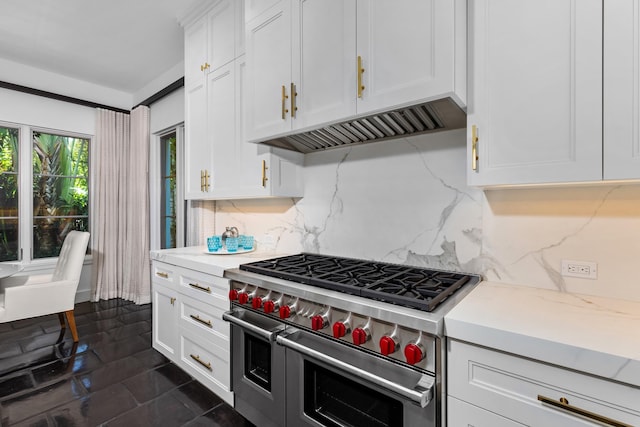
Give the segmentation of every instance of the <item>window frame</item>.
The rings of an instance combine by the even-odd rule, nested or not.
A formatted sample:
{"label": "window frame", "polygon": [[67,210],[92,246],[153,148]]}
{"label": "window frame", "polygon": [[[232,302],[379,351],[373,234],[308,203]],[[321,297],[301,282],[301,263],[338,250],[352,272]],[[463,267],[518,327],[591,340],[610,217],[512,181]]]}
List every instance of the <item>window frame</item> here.
{"label": "window frame", "polygon": [[[87,134],[5,121],[0,121],[0,126],[19,129],[18,160],[18,207],[19,235],[18,239],[19,255],[16,261],[3,261],[8,263],[19,264],[24,267],[24,271],[44,271],[56,264],[58,257],[52,257],[33,259],[33,227],[34,223],[33,206],[33,133],[36,132],[85,139],[89,141],[88,187],[89,193],[88,198],[88,222],[91,217],[91,183],[92,179],[91,162],[94,136]],[[92,260],[88,253],[85,257],[85,263]]]}
{"label": "window frame", "polygon": [[[30,242],[31,246],[29,252],[31,261],[36,261],[46,259],[53,259],[57,260],[58,257],[48,257],[34,258],[33,231],[35,227],[35,220],[33,202],[33,180],[34,176],[33,165],[33,146],[35,133],[44,134],[79,139],[85,139],[88,141],[87,158],[87,212],[86,226],[88,231],[91,232],[90,226],[91,222],[91,192],[92,186],[91,173],[92,163],[91,159],[92,155],[91,151],[93,136],[76,133],[36,127],[29,127],[29,150],[30,158],[29,162],[30,168],[30,184],[29,188],[30,192],[28,201],[31,203],[29,211],[31,224],[31,229]],[[90,248],[88,248],[86,253],[90,253]]]}
{"label": "window frame", "polygon": [[162,215],[161,202],[162,204],[162,188],[160,183],[164,175],[162,160],[162,139],[168,135],[176,133],[176,206],[181,208],[176,208],[176,248],[185,247],[186,243],[186,201],[184,197],[183,163],[184,153],[184,124],[182,123],[169,127],[153,134],[150,150],[149,180],[150,198],[150,250],[160,250],[162,245],[161,238],[161,227],[164,225],[160,219]]}

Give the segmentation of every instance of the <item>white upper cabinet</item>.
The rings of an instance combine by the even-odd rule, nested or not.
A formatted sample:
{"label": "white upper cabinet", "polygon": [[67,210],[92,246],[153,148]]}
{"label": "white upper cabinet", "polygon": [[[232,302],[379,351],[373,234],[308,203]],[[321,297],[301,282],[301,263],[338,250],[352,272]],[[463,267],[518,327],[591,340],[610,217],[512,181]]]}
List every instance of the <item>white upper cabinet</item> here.
{"label": "white upper cabinet", "polygon": [[[363,89],[358,100],[357,114],[381,110],[391,106],[412,104],[419,100],[431,100],[435,95],[450,94],[459,104],[464,104],[465,99],[464,81],[467,73],[456,76],[455,55],[464,49],[456,49],[456,22],[460,23],[458,30],[462,30],[460,43],[464,41],[464,27],[466,16],[464,2],[448,0],[399,0],[391,1],[369,0],[357,0],[357,55],[361,58],[363,71],[361,75]],[[463,87],[455,88],[455,77]]]}
{"label": "white upper cabinet", "polygon": [[[185,77],[185,140],[185,177],[186,185],[185,198],[190,199],[231,199],[255,197],[301,197],[303,193],[302,169],[303,157],[300,153],[287,152],[247,143],[243,133],[245,86],[244,24],[241,18],[243,1],[221,0],[204,16],[185,28],[185,76],[187,76],[192,65],[198,65],[191,82]],[[202,55],[203,45],[207,54]],[[206,40],[202,41],[203,34]]]}
{"label": "white upper cabinet", "polygon": [[210,176],[212,157],[212,150],[208,135],[207,112],[207,80],[198,80],[185,88],[185,150],[186,166],[184,175],[185,185],[185,198],[190,199],[202,198],[207,192],[207,186],[210,182]]}
{"label": "white upper cabinet", "polygon": [[356,14],[356,0],[329,1],[323,0],[301,0],[293,2],[293,14],[292,79],[297,93],[294,107],[298,111],[292,111],[292,129],[302,129],[337,120],[356,114],[356,29],[354,25]]}
{"label": "white upper cabinet", "polygon": [[208,36],[207,17],[205,16],[185,28],[185,86],[189,86],[198,81],[204,80],[205,72],[205,64],[207,64],[208,45],[207,38]]}
{"label": "white upper cabinet", "polygon": [[244,38],[241,26],[243,9],[243,1],[218,0],[213,8],[207,14],[188,26],[185,31],[185,85],[189,87],[195,80],[202,79],[209,73],[230,62],[237,56],[243,53],[244,45]]}
{"label": "white upper cabinet", "polygon": [[640,2],[636,0],[626,0],[624,1],[604,1],[604,173],[604,179],[640,179]]}
{"label": "white upper cabinet", "polygon": [[221,194],[233,191],[237,179],[235,167],[237,163],[236,152],[236,93],[236,79],[235,62],[233,61],[219,68],[208,76],[208,137],[212,152],[212,162],[210,195]]}
{"label": "white upper cabinet", "polygon": [[291,0],[282,0],[247,24],[246,37],[247,63],[251,64],[248,71],[247,94],[250,101],[247,117],[248,132],[247,136],[249,140],[259,139],[264,136],[285,133],[291,126],[289,111],[290,107],[291,67],[291,13]]}
{"label": "white upper cabinet", "polygon": [[248,0],[246,20],[248,114],[247,119],[247,137],[249,141],[261,141],[337,122],[359,115],[449,96],[464,105],[466,96],[466,4],[464,0],[408,0],[392,1],[370,0],[263,0]]}
{"label": "white upper cabinet", "polygon": [[[474,0],[469,2],[469,54],[470,80],[468,110],[468,184],[481,186],[602,180],[602,0],[532,0],[515,2],[511,0]],[[472,143],[477,135],[477,144]]]}

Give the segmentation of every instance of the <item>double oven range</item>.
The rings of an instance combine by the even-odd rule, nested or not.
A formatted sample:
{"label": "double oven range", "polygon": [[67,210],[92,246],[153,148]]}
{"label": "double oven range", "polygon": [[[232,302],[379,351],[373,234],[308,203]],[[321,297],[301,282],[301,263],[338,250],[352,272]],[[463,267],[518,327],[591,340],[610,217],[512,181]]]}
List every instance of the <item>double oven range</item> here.
{"label": "double oven range", "polygon": [[409,266],[303,253],[243,265],[226,273],[231,280],[230,298],[233,308],[223,316],[231,325],[232,351],[232,381],[236,410],[257,426],[444,426],[444,392],[445,352],[443,329],[444,315],[480,281],[480,276]]}

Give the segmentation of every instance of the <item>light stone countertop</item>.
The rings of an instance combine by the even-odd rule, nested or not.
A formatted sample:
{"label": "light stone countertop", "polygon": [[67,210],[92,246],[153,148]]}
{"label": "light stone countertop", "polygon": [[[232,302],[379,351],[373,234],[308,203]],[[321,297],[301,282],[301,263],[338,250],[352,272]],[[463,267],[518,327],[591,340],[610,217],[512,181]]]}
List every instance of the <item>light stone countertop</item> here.
{"label": "light stone countertop", "polygon": [[445,316],[445,333],[448,337],[461,340],[584,372],[640,387],[640,302],[621,300],[585,295],[564,293],[545,289],[491,282],[482,282]]}
{"label": "light stone countertop", "polygon": [[207,246],[192,246],[192,247],[158,250],[149,252],[151,259],[186,268],[191,269],[220,277],[224,277],[224,271],[229,269],[236,268],[241,264],[253,262],[282,256],[289,255],[256,249],[252,252],[220,255],[207,253]]}

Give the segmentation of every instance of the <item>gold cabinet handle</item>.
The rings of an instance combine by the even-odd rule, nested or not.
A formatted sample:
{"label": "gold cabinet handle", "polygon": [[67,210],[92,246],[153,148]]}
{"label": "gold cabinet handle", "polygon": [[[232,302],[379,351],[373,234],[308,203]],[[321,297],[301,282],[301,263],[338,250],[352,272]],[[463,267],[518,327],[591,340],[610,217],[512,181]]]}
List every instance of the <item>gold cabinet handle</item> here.
{"label": "gold cabinet handle", "polygon": [[201,71],[204,71],[205,67],[204,64],[201,64],[200,67]]}
{"label": "gold cabinet handle", "polygon": [[281,100],[282,120],[285,120],[286,116],[286,115],[289,111],[286,107],[286,99],[288,99],[288,97],[286,94],[286,89],[284,85],[282,85]]}
{"label": "gold cabinet handle", "polygon": [[473,171],[477,171],[478,167],[478,155],[477,146],[478,142],[477,129],[476,125],[472,125],[472,160],[472,164],[471,166]]}
{"label": "gold cabinet handle", "polygon": [[190,357],[197,362],[210,371],[212,371],[212,368],[210,363],[207,363],[201,360],[199,356],[199,355],[190,354]]}
{"label": "gold cabinet handle", "polygon": [[211,289],[208,287],[204,288],[206,287],[201,286],[198,284],[193,283],[189,283],[189,286],[193,288],[204,292],[211,293]]}
{"label": "gold cabinet handle", "polygon": [[201,183],[201,187],[200,185],[201,190],[199,191],[204,191],[204,172],[202,169],[200,175]]}
{"label": "gold cabinet handle", "polygon": [[175,297],[171,297],[170,300],[170,304],[173,305],[174,305],[174,304],[176,300],[176,298]]}
{"label": "gold cabinet handle", "polygon": [[291,114],[292,118],[295,118],[297,109],[298,109],[296,105],[296,98],[298,94],[296,90],[296,86],[292,81],[291,86]]}
{"label": "gold cabinet handle", "polygon": [[209,69],[210,67],[210,63],[209,65],[206,61],[205,64],[205,69]]}
{"label": "gold cabinet handle", "polygon": [[210,187],[210,175],[208,171],[209,170],[205,170],[204,175],[204,181],[205,185],[204,186],[204,191],[207,192],[209,191]]}
{"label": "gold cabinet handle", "polygon": [[563,397],[558,400],[555,400],[538,394],[537,399],[541,402],[584,417],[609,425],[617,427],[632,427],[631,425],[609,418],[575,406],[570,405],[567,399]]}
{"label": "gold cabinet handle", "polygon": [[363,79],[362,76],[365,70],[362,66],[362,57],[358,55],[357,60],[357,94],[358,98],[362,98],[363,92],[365,88],[365,87],[362,83]]}
{"label": "gold cabinet handle", "polygon": [[266,188],[266,184],[268,180],[267,174],[267,170],[268,168],[266,164],[266,160],[262,160],[262,187],[265,188]]}
{"label": "gold cabinet handle", "polygon": [[156,272],[156,275],[162,278],[168,279],[167,278],[169,277],[168,273],[162,272]]}
{"label": "gold cabinet handle", "polygon": [[197,315],[193,315],[193,314],[189,316],[194,320],[209,327],[210,328],[212,328],[212,322],[209,320],[204,320]]}

